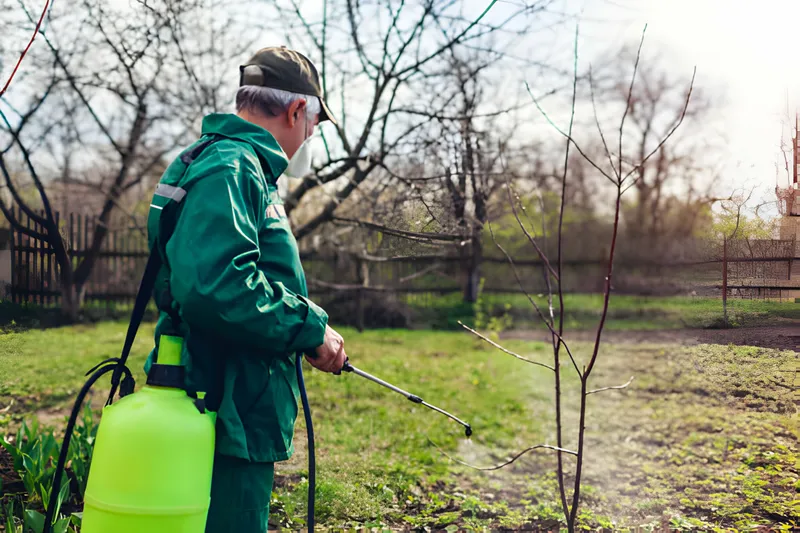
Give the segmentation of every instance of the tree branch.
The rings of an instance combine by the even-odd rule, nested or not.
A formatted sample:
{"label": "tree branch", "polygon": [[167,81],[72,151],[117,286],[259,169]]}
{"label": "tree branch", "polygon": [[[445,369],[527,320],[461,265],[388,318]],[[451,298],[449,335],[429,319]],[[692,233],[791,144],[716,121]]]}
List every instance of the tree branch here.
{"label": "tree branch", "polygon": [[528,359],[513,352],[507,349],[473,329],[469,327],[459,320],[458,323],[462,327],[488,343],[507,354],[512,356],[522,361],[535,365],[541,366],[554,372],[555,370],[552,366]]}
{"label": "tree branch", "polygon": [[[41,35],[53,54],[55,60],[64,73],[70,85],[89,112],[95,122],[106,137],[111,145],[116,149],[118,153],[122,153],[122,150],[105,125],[100,119],[86,97],[78,86],[77,81],[68,68],[59,51],[45,34]],[[26,9],[25,12],[29,19],[32,17]]]}
{"label": "tree branch", "polygon": [[621,167],[618,171],[614,165],[612,153],[608,145],[600,123],[599,115],[597,110],[595,98],[595,90],[591,66],[590,65],[589,74],[590,91],[594,117],[598,131],[600,135],[603,146],[613,173],[617,180],[621,179]]}
{"label": "tree branch", "polygon": [[42,23],[48,11],[50,4],[50,0],[46,0],[44,7],[29,41],[25,48],[20,55],[8,79],[0,91],[0,97],[2,97],[8,89],[18,70],[22,62],[29,51],[35,39],[37,34],[39,34]]}
{"label": "tree branch", "polygon": [[46,228],[51,228],[54,223],[54,219],[51,207],[43,185],[31,161],[30,155],[18,135],[13,129],[4,112],[0,109],[0,116],[7,126],[13,138],[17,143],[38,193],[39,193],[46,215],[46,219],[38,215],[22,200],[12,182],[10,174],[6,168],[2,157],[0,157],[0,163],[7,185],[15,200],[25,213],[37,223]]}
{"label": "tree branch", "polygon": [[[513,260],[509,253],[497,241],[494,235],[491,223],[488,224],[492,239],[496,246],[505,256],[511,267],[521,291],[527,298],[552,335],[564,346],[574,366],[578,370],[577,364],[569,348],[563,338],[561,332],[557,332],[552,324],[548,321],[538,305],[524,287]],[[555,364],[559,364],[557,360]]]}
{"label": "tree branch", "polygon": [[631,384],[634,379],[633,375],[625,384],[617,386],[602,387],[597,389],[589,390],[586,394],[588,395],[597,393],[610,390],[619,390],[627,388]]}
{"label": "tree branch", "polygon": [[481,471],[493,471],[501,469],[512,464],[521,457],[530,452],[537,449],[546,449],[553,450],[577,456],[577,452],[570,450],[546,444],[538,445],[527,448],[514,456],[510,459],[500,464],[489,467],[478,467],[451,456],[445,452],[428,437],[429,442],[435,446],[441,453],[451,460],[464,466]]}
{"label": "tree branch", "polygon": [[618,164],[619,172],[621,175],[622,167],[622,148],[624,124],[632,103],[632,96],[642,49],[644,43],[647,26],[645,23],[643,30],[635,61],[627,98],[626,101],[626,107],[620,122],[619,133],[619,139]]}
{"label": "tree branch", "polygon": [[[21,224],[21,223],[14,215],[12,209],[7,206],[0,195],[0,210],[13,228],[17,231],[24,234],[33,239],[49,242],[46,235],[32,230]],[[0,161],[2,161],[2,157],[0,155]]]}
{"label": "tree branch", "polygon": [[405,238],[436,242],[434,241],[444,242],[463,241],[468,237],[464,235],[454,234],[430,233],[421,233],[395,229],[390,227],[366,221],[341,217],[331,217],[331,221],[341,223],[350,224],[395,236]]}
{"label": "tree branch", "polygon": [[527,82],[526,81],[525,85],[538,110],[543,115],[550,125],[556,129],[556,131],[572,143],[584,159],[594,167],[599,172],[610,181],[615,182],[614,178],[608,174],[605,170],[598,166],[583,150],[577,143],[573,137],[562,130],[556,125],[540,105],[538,101],[532,92]]}
{"label": "tree branch", "polygon": [[401,76],[410,72],[418,69],[425,64],[460,42],[462,38],[484,18],[498,1],[499,0],[492,0],[482,13],[461,32],[453,39],[423,59],[407,67],[396,74],[396,75]]}
{"label": "tree branch", "polygon": [[[683,109],[677,122],[673,126],[668,133],[656,147],[630,171],[626,175],[621,181],[624,181],[637,170],[641,169],[646,162],[657,152],[658,152],[671,137],[682,123],[686,115],[693,90],[697,69],[696,65],[693,70],[693,73]],[[625,190],[628,190],[638,179],[628,186]]]}

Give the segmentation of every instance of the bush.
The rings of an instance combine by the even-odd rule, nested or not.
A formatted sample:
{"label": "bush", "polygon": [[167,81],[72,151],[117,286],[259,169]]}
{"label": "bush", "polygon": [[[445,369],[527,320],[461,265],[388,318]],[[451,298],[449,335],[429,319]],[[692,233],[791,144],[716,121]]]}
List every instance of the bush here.
{"label": "bush", "polygon": [[[75,323],[64,315],[59,307],[47,307],[36,304],[16,304],[6,300],[0,300],[0,330],[4,329],[17,330],[60,327]],[[94,323],[106,320],[124,320],[129,318],[132,310],[132,304],[114,304],[107,306],[102,303],[89,302],[82,308],[78,323]],[[154,321],[158,318],[155,306],[151,301],[145,314],[144,321]]]}
{"label": "bush", "polygon": [[[410,328],[412,321],[412,310],[408,305],[384,293],[368,292],[363,295],[363,326],[368,329],[391,328]],[[324,307],[329,316],[330,322],[342,326],[359,327],[359,295],[355,290],[341,293],[324,303]]]}

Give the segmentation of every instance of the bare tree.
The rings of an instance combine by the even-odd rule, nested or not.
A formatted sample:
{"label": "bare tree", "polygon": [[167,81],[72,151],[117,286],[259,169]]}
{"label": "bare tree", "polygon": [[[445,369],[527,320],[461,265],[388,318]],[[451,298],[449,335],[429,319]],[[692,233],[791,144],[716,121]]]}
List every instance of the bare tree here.
{"label": "bare tree", "polygon": [[[6,202],[0,202],[0,208],[13,227],[31,237],[47,242],[53,249],[60,276],[62,306],[66,314],[76,319],[85,295],[85,287],[108,233],[113,212],[118,209],[126,194],[165,168],[167,156],[191,140],[199,117],[217,108],[224,85],[221,69],[228,70],[229,54],[238,55],[239,50],[226,44],[230,36],[224,20],[212,18],[209,11],[220,5],[214,0],[147,2],[115,7],[100,0],[82,0],[78,3],[60,4],[49,15],[46,30],[35,27],[43,42],[28,61],[31,73],[18,88],[29,93],[29,107],[22,112],[5,100],[9,112],[1,114],[10,142],[1,149],[7,163],[11,148],[16,144],[38,197],[36,201],[26,200],[21,190],[26,184],[14,178],[8,164],[2,164],[4,183],[15,205],[33,221],[37,229],[24,228]],[[99,199],[88,207],[96,218],[96,226],[85,254],[76,261],[69,244],[61,237],[47,186],[58,180],[65,186],[85,188],[86,197]],[[33,160],[38,157],[37,167],[47,167],[47,153],[58,171],[50,174],[38,173]],[[202,32],[207,44],[195,48],[189,36]],[[37,21],[21,0],[18,5],[32,26]],[[205,73],[201,82],[196,72],[202,69]]]}
{"label": "bare tree", "polygon": [[[429,126],[431,116],[449,115],[453,93],[447,89],[453,50],[465,50],[473,46],[483,47],[506,31],[525,32],[544,20],[555,0],[542,0],[515,7],[506,18],[490,17],[490,12],[497,2],[493,0],[470,16],[453,3],[431,0],[397,3],[384,0],[376,3],[363,3],[351,0],[336,3],[323,0],[320,16],[312,19],[294,0],[277,3],[278,20],[289,44],[310,50],[321,66],[323,86],[331,101],[347,101],[349,106],[335,106],[340,122],[333,138],[325,137],[326,161],[292,187],[287,196],[287,212],[294,212],[295,235],[302,240],[328,221],[359,225],[340,208],[350,196],[363,191],[369,180],[377,180],[396,171],[398,162],[405,161],[418,145],[413,138],[415,133]],[[303,199],[311,199],[305,209],[300,206]],[[322,188],[326,191],[321,194],[311,194]]]}
{"label": "bare tree", "polygon": [[686,124],[682,134],[675,136],[668,145],[662,145],[645,164],[636,167],[634,185],[635,203],[625,214],[627,231],[642,242],[660,237],[669,238],[689,236],[695,228],[693,215],[703,211],[698,207],[711,204],[712,189],[718,178],[719,166],[709,166],[708,160],[714,153],[716,136],[700,135],[698,131],[710,131],[706,123],[711,120],[713,107],[709,98],[696,90],[690,107],[684,111],[684,83],[665,71],[658,56],[641,66],[637,75],[638,82],[631,92],[624,66],[635,60],[637,49],[625,46],[617,56],[620,60],[608,63],[593,73],[593,97],[602,112],[626,108],[629,132],[621,147],[611,146],[614,157],[619,157],[618,151],[624,148],[628,164],[643,160],[660,142],[678,118],[684,116]]}
{"label": "bare tree", "polygon": [[[489,215],[490,201],[502,184],[504,172],[500,165],[502,156],[508,158],[515,119],[513,112],[517,106],[489,113],[483,112],[488,84],[482,74],[496,59],[473,54],[463,58],[452,52],[449,69],[450,87],[448,91],[451,111],[446,115],[438,115],[434,109],[430,110],[431,123],[417,139],[419,158],[409,168],[395,171],[393,177],[404,186],[404,200],[425,207],[421,219],[427,220],[425,226],[435,225],[438,231],[460,236],[454,250],[441,250],[444,257],[458,255],[464,301],[471,303],[477,301],[481,275],[480,270],[483,254],[483,231]],[[498,117],[507,123],[502,128]]]}
{"label": "bare tree", "polygon": [[[586,417],[588,400],[592,394],[627,388],[633,378],[621,385],[590,388],[590,378],[599,358],[602,337],[610,305],[615,256],[618,244],[623,194],[637,185],[642,175],[640,171],[652,157],[659,153],[681,124],[686,116],[694,84],[694,77],[683,95],[683,106],[663,135],[642,158],[626,158],[624,149],[625,127],[630,111],[635,108],[635,92],[641,49],[644,42],[644,33],[636,55],[628,87],[627,103],[616,128],[617,138],[609,137],[602,127],[599,117],[595,116],[598,133],[604,149],[605,161],[593,159],[576,140],[573,134],[578,78],[578,35],[576,29],[575,44],[573,97],[568,128],[562,129],[554,123],[536,100],[537,107],[564,139],[566,144],[561,184],[558,231],[555,237],[558,253],[553,261],[543,251],[541,241],[545,236],[533,233],[520,210],[519,197],[509,181],[507,189],[509,203],[521,231],[528,239],[532,248],[541,259],[548,288],[548,298],[546,308],[527,292],[512,257],[495,238],[495,246],[505,254],[517,278],[521,292],[525,294],[537,314],[551,333],[553,354],[552,364],[529,360],[504,348],[476,331],[466,328],[502,351],[526,362],[548,369],[554,373],[556,445],[538,445],[529,447],[505,462],[489,469],[501,468],[510,464],[529,451],[540,449],[554,450],[557,456],[556,470],[559,487],[559,494],[568,530],[572,532],[576,530],[583,471],[586,458]],[[603,294],[603,305],[590,357],[585,361],[580,361],[573,353],[564,337],[563,244],[564,239],[563,228],[564,214],[569,196],[566,192],[571,148],[575,149],[596,172],[611,184],[613,192],[613,223],[610,234]],[[563,402],[561,370],[564,354],[580,379],[579,422],[576,431],[576,445],[573,451],[564,446]],[[565,456],[575,457],[574,467],[565,465]],[[573,480],[571,494],[567,487],[569,478]]]}

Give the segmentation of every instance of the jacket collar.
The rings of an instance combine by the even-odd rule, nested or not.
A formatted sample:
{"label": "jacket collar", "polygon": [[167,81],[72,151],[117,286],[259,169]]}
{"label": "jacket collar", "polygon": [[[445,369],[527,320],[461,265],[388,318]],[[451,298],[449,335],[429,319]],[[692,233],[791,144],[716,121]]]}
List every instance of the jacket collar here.
{"label": "jacket collar", "polygon": [[277,181],[278,177],[288,168],[288,158],[272,134],[265,129],[234,114],[214,113],[204,117],[202,125],[202,135],[214,134],[244,142],[252,146],[262,163],[262,168],[266,166],[270,171],[267,179],[273,183]]}

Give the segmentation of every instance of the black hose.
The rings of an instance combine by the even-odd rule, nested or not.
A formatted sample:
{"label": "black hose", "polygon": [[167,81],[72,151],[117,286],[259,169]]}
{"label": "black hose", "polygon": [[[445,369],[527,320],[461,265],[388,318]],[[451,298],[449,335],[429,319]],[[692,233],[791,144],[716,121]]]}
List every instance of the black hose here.
{"label": "black hose", "polygon": [[109,364],[95,371],[84,384],[77,397],[68,422],[55,472],[50,498],[50,503],[47,507],[43,533],[51,533],[55,511],[57,504],[57,499],[60,492],[62,475],[64,471],[72,435],[75,426],[84,400],[89,391],[96,381],[105,374],[118,368],[118,364]]}
{"label": "black hose", "polygon": [[302,354],[298,354],[296,361],[296,370],[298,382],[307,430],[309,471],[308,474],[308,509],[307,528],[310,532],[314,530],[315,485],[316,485],[314,437],[312,418],[303,376],[302,367]]}

